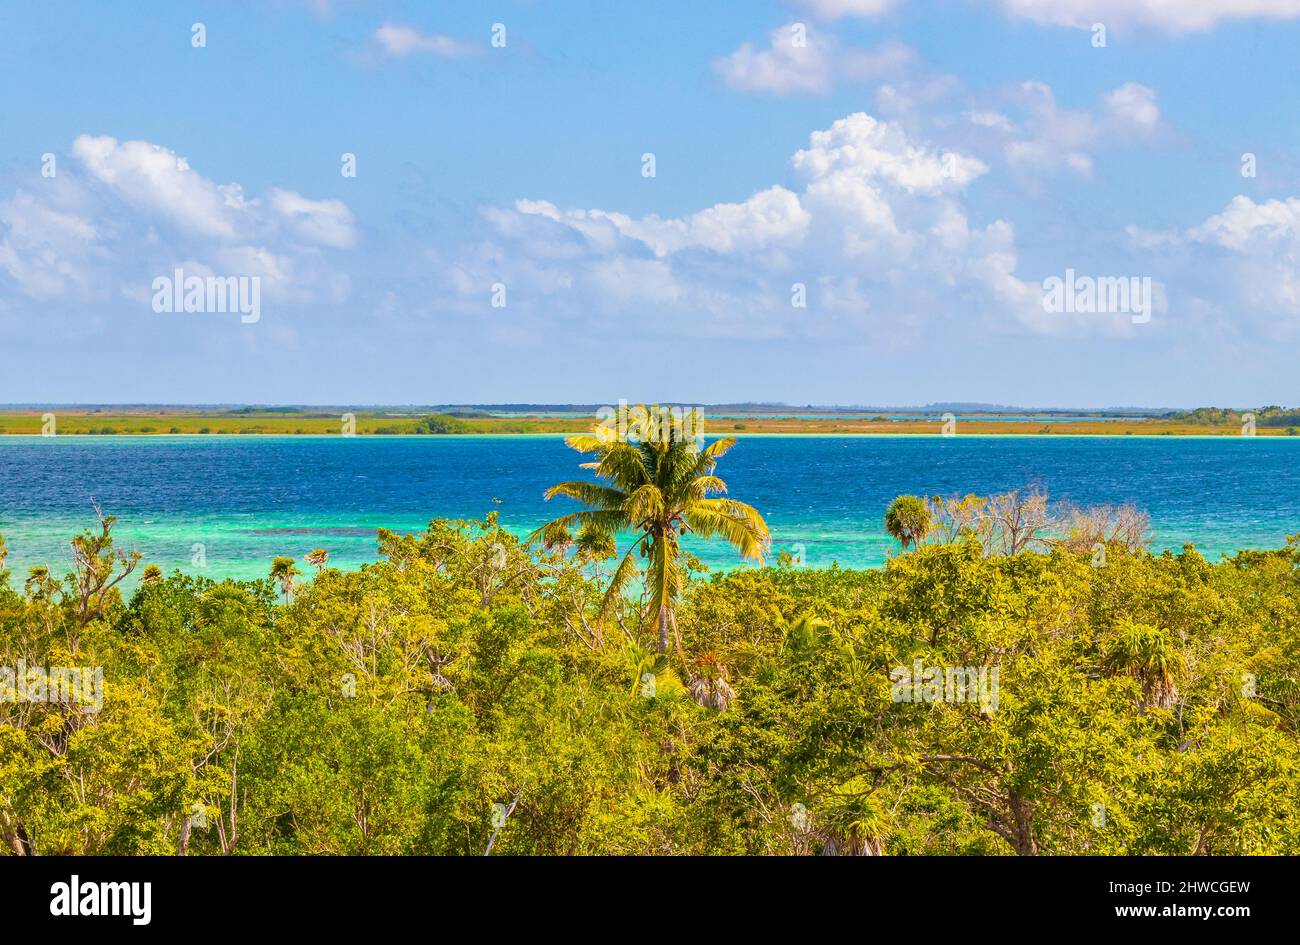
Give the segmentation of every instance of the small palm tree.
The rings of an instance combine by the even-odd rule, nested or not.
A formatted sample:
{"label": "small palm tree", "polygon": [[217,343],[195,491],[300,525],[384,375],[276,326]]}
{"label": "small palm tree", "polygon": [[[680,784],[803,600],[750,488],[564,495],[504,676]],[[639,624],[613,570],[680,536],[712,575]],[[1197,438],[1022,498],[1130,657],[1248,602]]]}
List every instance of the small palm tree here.
{"label": "small palm tree", "polygon": [[725,711],[731,704],[736,694],[727,681],[727,669],[713,652],[704,654],[694,661],[692,675],[688,684],[688,689],[696,704],[719,711]]}
{"label": "small palm tree", "polygon": [[601,581],[601,562],[617,556],[617,543],[615,537],[589,525],[584,525],[575,537],[574,545],[577,561],[593,566],[596,581]]}
{"label": "small palm tree", "polygon": [[296,577],[301,576],[292,557],[280,556],[273,560],[270,572],[271,578],[279,583],[283,594],[287,599],[291,599]]}
{"label": "small palm tree", "polygon": [[164,577],[163,573],[160,567],[154,564],[149,564],[144,570],[141,579],[142,584],[151,586],[161,583]]}
{"label": "small palm tree", "polygon": [[57,587],[57,582],[53,579],[47,566],[35,566],[28,569],[28,576],[24,582],[24,592],[33,599],[48,599]]}
{"label": "small palm tree", "polygon": [[637,571],[637,556],[648,558],[647,579],[650,599],[645,617],[658,627],[659,653],[667,652],[670,628],[676,637],[675,607],[684,583],[679,565],[680,537],[689,531],[702,538],[723,537],[745,557],[760,561],[771,537],[762,516],[748,504],[709,495],[726,492],[726,483],[714,474],[718,460],[736,444],[735,437],[726,437],[702,449],[698,441],[667,424],[656,424],[653,419],[662,415],[658,406],[633,408],[638,416],[651,418],[638,442],[611,437],[608,429],[597,429],[594,435],[568,437],[567,444],[581,453],[594,455],[595,461],[582,464],[607,484],[578,481],[556,484],[545,495],[547,500],[563,494],[590,507],[557,519],[537,530],[529,539],[540,537],[548,548],[572,544],[571,528],[588,529],[593,543],[597,535],[613,539],[621,531],[632,531],[637,537],[616,568],[602,608],[605,613]]}
{"label": "small palm tree", "polygon": [[4,570],[8,553],[8,549],[2,535],[0,535],[0,571]]}
{"label": "small palm tree", "polygon": [[318,576],[328,562],[329,552],[324,549],[315,549],[304,557],[305,562],[317,568]]}
{"label": "small palm tree", "polygon": [[824,856],[879,856],[884,854],[884,840],[889,828],[889,818],[873,797],[862,800],[856,800],[836,806],[832,814],[835,821],[820,832],[821,845],[820,854]]}
{"label": "small palm tree", "polygon": [[1117,633],[1103,646],[1103,667],[1111,674],[1124,674],[1136,679],[1142,688],[1145,706],[1169,710],[1177,702],[1178,694],[1176,682],[1179,660],[1179,654],[1170,636],[1159,628],[1125,619],[1117,627]]}
{"label": "small palm tree", "polygon": [[923,541],[929,532],[931,525],[931,510],[924,498],[911,495],[903,495],[895,498],[891,503],[884,517],[884,524],[889,534],[899,541],[904,550]]}
{"label": "small palm tree", "polygon": [[643,648],[634,642],[629,641],[623,647],[623,657],[630,671],[630,683],[629,696],[647,698],[681,695],[686,689],[672,667],[668,655]]}
{"label": "small palm tree", "polygon": [[792,624],[788,625],[785,631],[784,647],[792,653],[803,653],[812,650],[830,629],[830,625],[826,621],[811,615],[804,615]]}

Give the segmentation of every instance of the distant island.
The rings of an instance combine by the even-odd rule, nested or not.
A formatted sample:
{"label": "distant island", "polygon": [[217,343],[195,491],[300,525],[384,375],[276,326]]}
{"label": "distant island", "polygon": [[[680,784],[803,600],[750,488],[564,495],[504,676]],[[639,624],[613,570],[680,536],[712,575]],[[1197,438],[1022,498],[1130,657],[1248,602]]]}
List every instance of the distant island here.
{"label": "distant island", "polygon": [[[30,404],[0,405],[0,435],[394,435],[569,434],[587,431],[601,404],[519,404],[343,405],[69,405]],[[705,419],[706,435],[803,434],[1102,435],[1295,435],[1300,427],[1300,409],[1275,406],[1248,408],[1201,407],[1193,409],[1122,407],[1063,409],[952,402],[902,407],[802,405],[751,403],[698,405]]]}

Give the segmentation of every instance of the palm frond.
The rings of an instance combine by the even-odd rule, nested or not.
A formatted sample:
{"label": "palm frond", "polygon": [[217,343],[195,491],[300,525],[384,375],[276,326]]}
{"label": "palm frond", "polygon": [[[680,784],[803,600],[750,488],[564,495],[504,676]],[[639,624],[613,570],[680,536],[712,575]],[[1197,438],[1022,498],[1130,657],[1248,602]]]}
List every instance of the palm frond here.
{"label": "palm frond", "polygon": [[624,589],[636,573],[638,569],[637,550],[644,540],[642,539],[632,545],[615,570],[608,588],[602,600],[599,613],[602,617],[608,614],[613,604],[621,595]]}
{"label": "palm frond", "polygon": [[577,434],[566,437],[565,441],[568,446],[581,453],[592,453],[600,451],[610,444],[591,434]]}
{"label": "palm frond", "polygon": [[652,480],[652,476],[641,451],[631,444],[620,442],[604,448],[599,463],[594,467],[598,476],[611,482],[618,488],[626,492],[630,492]]}
{"label": "palm frond", "polygon": [[701,475],[691,480],[687,492],[692,502],[706,498],[709,493],[727,493],[727,486],[725,481],[715,475]]}
{"label": "palm frond", "polygon": [[770,540],[770,532],[760,514],[750,506],[730,499],[705,499],[695,503],[686,510],[685,519],[692,530],[700,537],[723,537],[745,557],[761,561]]}
{"label": "palm frond", "polygon": [[623,507],[629,520],[635,523],[644,521],[648,519],[658,519],[662,517],[665,510],[665,497],[658,486],[651,484],[646,484],[637,489],[629,496]]}
{"label": "palm frond", "polygon": [[530,534],[524,541],[530,543],[540,539],[545,546],[550,547],[569,543],[572,528],[589,526],[611,534],[628,527],[629,524],[625,515],[620,510],[585,510],[562,516],[543,525]]}
{"label": "palm frond", "polygon": [[737,441],[736,436],[728,436],[715,441],[702,450],[700,456],[715,461],[725,455],[736,445]]}
{"label": "palm frond", "polygon": [[544,498],[548,501],[558,495],[566,496],[577,500],[589,506],[606,510],[620,508],[629,498],[621,491],[594,483],[582,481],[571,481],[557,484],[546,491]]}

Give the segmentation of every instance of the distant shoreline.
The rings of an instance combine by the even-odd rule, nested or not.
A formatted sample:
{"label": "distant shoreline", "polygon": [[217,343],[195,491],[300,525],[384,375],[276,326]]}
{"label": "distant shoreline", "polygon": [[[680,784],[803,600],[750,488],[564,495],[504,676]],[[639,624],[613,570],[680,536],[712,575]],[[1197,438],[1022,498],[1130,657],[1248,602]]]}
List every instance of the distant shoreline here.
{"label": "distant shoreline", "polygon": [[[1177,439],[1188,440],[1257,439],[1299,439],[1280,430],[1261,430],[1250,436],[1226,432],[1152,432],[1148,431],[1107,433],[1054,430],[1050,432],[992,432],[985,430],[966,430],[948,434],[927,430],[873,431],[806,431],[802,432],[760,431],[715,431],[706,429],[705,438],[709,440],[730,436],[740,439],[779,438],[905,439],[1113,439],[1142,440]],[[0,432],[0,442],[26,440],[64,440],[89,441],[116,440],[205,440],[298,439],[306,440],[351,438],[343,435],[314,432],[297,434],[273,432],[259,433],[221,432],[201,433],[59,433],[53,437],[38,433]],[[484,432],[441,434],[391,434],[358,433],[353,436],[367,439],[403,441],[418,440],[562,439],[583,431]]]}
{"label": "distant shoreline", "polygon": [[[127,410],[83,409],[62,410],[0,410],[0,437],[27,436],[155,436],[199,437],[216,436],[382,436],[400,437],[497,436],[562,436],[589,432],[599,422],[593,414],[492,416],[476,413],[419,415],[381,412],[329,413],[323,411],[247,410],[185,412],[177,408]],[[741,436],[938,436],[943,435],[997,437],[1242,437],[1245,426],[1230,419],[1210,422],[1164,417],[1104,417],[1091,413],[1010,418],[1002,413],[936,416],[809,416],[737,414],[711,418],[705,413],[705,437]],[[1258,423],[1250,435],[1269,437],[1297,436],[1298,427]]]}

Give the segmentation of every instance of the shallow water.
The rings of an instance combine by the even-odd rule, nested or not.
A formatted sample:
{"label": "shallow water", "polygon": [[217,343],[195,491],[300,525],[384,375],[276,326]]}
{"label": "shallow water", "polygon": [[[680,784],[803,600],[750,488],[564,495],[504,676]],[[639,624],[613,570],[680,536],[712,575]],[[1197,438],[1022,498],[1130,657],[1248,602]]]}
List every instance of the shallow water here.
{"label": "shallow water", "polygon": [[[153,564],[216,577],[264,576],[273,557],[325,547],[338,567],[353,567],[375,559],[374,529],[421,530],[431,517],[479,517],[498,508],[503,524],[520,534],[576,506],[567,500],[543,502],[543,491],[554,482],[583,477],[579,457],[557,436],[329,437],[143,436],[10,437],[0,437],[0,529],[10,549],[9,568],[19,576],[32,564],[47,564],[60,573],[70,567],[69,537],[94,523],[93,500],[120,520],[116,534]],[[1083,504],[1132,502],[1151,514],[1155,549],[1178,548],[1190,540],[1211,558],[1245,548],[1276,547],[1300,528],[1300,438],[889,436],[744,436],[718,468],[735,498],[754,504],[772,527],[774,552],[801,544],[808,565],[878,566],[893,543],[880,524],[887,503],[898,494],[992,493],[1038,482],[1056,498]],[[734,566],[739,559],[718,542],[690,542],[687,546],[712,567]]]}

